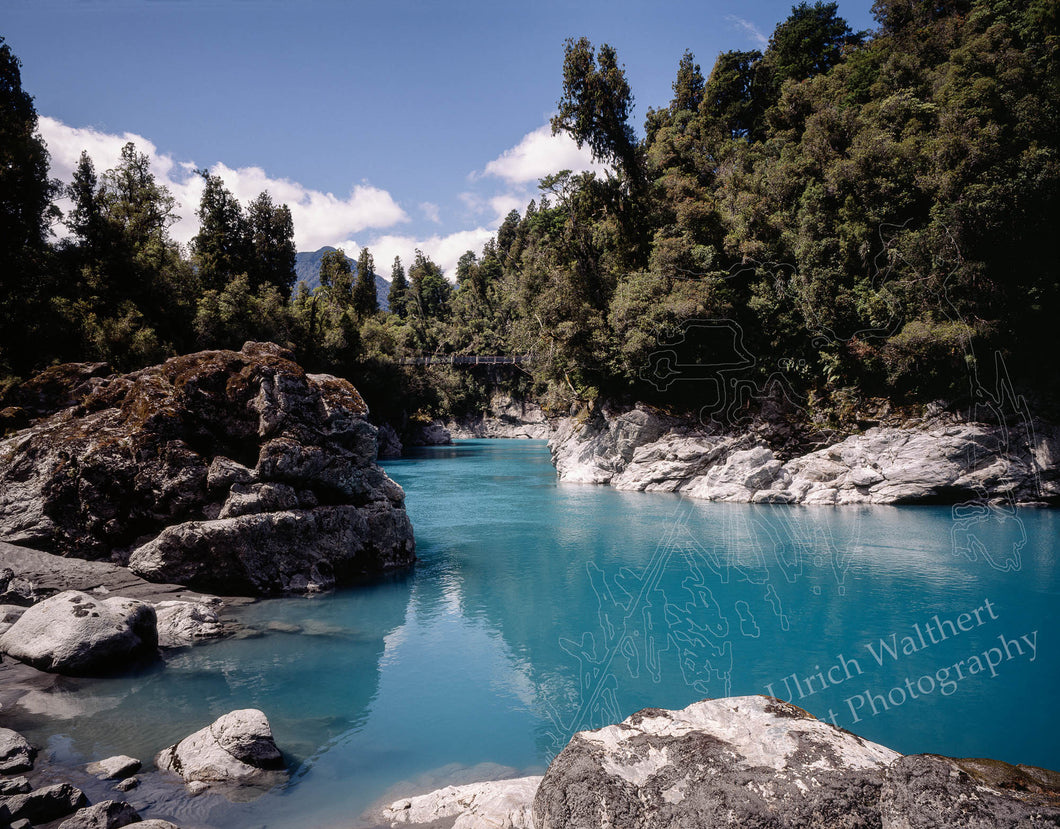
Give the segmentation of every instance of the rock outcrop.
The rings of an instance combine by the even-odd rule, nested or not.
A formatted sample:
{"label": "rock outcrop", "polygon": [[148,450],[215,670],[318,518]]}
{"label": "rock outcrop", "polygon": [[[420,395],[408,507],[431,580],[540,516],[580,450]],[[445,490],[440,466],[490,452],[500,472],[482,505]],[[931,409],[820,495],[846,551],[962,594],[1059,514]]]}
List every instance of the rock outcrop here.
{"label": "rock outcrop", "polygon": [[700,701],[679,712],[648,708],[616,725],[576,734],[536,785],[537,778],[449,787],[426,795],[395,801],[381,813],[390,826],[454,825],[458,827],[497,826],[545,829],[666,829],[670,827],[830,827],[879,827],[883,829],[1033,829],[1060,826],[1060,773],[986,760],[957,760],[931,755],[904,755],[823,722],[795,706],[770,697],[756,696]]}
{"label": "rock outcrop", "polygon": [[224,715],[206,727],[192,734],[161,752],[156,759],[156,764],[160,769],[172,771],[180,775],[186,783],[219,783],[270,787],[285,780],[283,757],[272,736],[271,728],[264,713],[256,709],[242,709]]}
{"label": "rock outcrop", "polygon": [[157,658],[158,640],[155,610],[151,605],[136,600],[117,597],[101,600],[80,591],[66,591],[43,601],[26,610],[0,638],[0,651],[40,670],[74,676],[103,674]]}
{"label": "rock outcrop", "polygon": [[[38,420],[0,441],[0,539],[68,556],[116,560],[150,581],[176,582],[221,593],[253,595],[317,590],[413,562],[414,544],[402,491],[376,464],[376,430],[367,420],[365,403],[350,382],[331,376],[305,374],[287,350],[270,344],[247,343],[241,351],[212,351],[183,356],[131,374],[110,375],[98,365],[57,367],[41,389],[21,387],[8,395]],[[62,393],[63,377],[71,387]]]}
{"label": "rock outcrop", "polygon": [[1060,503],[1060,430],[1041,424],[1034,435],[1018,434],[1001,426],[951,421],[911,427],[876,427],[815,451],[785,460],[752,431],[736,434],[698,429],[642,406],[623,412],[604,409],[584,421],[564,420],[549,444],[561,480],[609,485],[622,490],[681,492],[698,499],[752,503],[871,504],[946,503],[1001,500],[1014,504]]}

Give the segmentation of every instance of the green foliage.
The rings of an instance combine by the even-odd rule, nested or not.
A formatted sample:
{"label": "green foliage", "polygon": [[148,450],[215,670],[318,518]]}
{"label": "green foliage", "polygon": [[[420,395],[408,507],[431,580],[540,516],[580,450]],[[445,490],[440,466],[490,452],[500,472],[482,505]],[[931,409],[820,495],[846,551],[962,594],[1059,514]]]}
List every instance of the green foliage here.
{"label": "green foliage", "polygon": [[399,257],[395,256],[391,272],[391,283],[388,295],[388,305],[391,312],[402,319],[407,315],[406,305],[408,289],[408,284],[404,268]]}
{"label": "green foliage", "polygon": [[607,44],[601,45],[598,54],[588,39],[583,37],[577,40],[571,38],[566,41],[563,74],[563,96],[558,103],[558,113],[551,121],[553,134],[566,130],[580,147],[587,144],[596,159],[609,162],[624,172],[632,182],[640,179],[638,152],[634,132],[628,121],[633,105],[633,96],[623,69],[619,67],[615,49]]}
{"label": "green foliage", "polygon": [[379,309],[376,291],[374,268],[374,259],[367,247],[361,249],[358,260],[356,282],[353,289],[352,300],[352,308],[359,317],[366,317],[377,312]]}

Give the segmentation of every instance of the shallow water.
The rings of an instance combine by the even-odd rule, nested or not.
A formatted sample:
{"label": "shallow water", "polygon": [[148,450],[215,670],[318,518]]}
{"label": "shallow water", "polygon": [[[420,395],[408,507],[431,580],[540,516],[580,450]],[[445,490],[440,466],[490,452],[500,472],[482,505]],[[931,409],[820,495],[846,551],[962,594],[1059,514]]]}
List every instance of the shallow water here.
{"label": "shallow water", "polygon": [[1060,768],[1060,731],[1053,698],[1060,676],[1057,634],[1059,524],[1055,511],[927,507],[820,508],[699,503],[666,494],[622,493],[601,487],[558,484],[543,441],[467,441],[385,464],[390,475],[405,487],[421,560],[412,572],[324,597],[265,601],[240,610],[243,622],[265,632],[258,638],[222,642],[172,653],[163,667],[131,678],[63,681],[55,691],[26,696],[4,723],[22,727],[66,763],[123,753],[145,758],[235,707],[264,709],[293,772],[291,785],[241,805],[210,794],[180,807],[155,785],[134,794],[153,816],[173,815],[184,825],[299,827],[361,825],[363,810],[382,799],[474,778],[540,772],[574,731],[622,719],[642,707],[680,708],[702,697],[771,692],[899,752],[979,756]]}

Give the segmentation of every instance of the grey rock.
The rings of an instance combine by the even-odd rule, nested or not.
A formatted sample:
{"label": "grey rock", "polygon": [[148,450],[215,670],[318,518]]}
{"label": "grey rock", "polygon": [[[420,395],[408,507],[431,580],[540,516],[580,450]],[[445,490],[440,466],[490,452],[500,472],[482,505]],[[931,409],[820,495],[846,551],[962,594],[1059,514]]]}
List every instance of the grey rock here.
{"label": "grey rock", "polygon": [[18,605],[0,604],[0,634],[4,633],[24,613],[26,608]]}
{"label": "grey rock", "polygon": [[424,446],[447,445],[451,444],[452,440],[451,434],[440,421],[432,421],[425,424],[410,427],[408,435],[408,442],[414,446]]}
{"label": "grey rock", "polygon": [[[1052,777],[1052,798],[1044,794],[1040,782],[1021,769],[994,761],[959,760],[931,755],[910,755],[895,761],[887,770],[881,793],[880,811],[883,826],[892,829],[940,829],[945,826],[966,829],[1031,829],[1060,826],[1060,801],[1056,798],[1060,776],[1053,772],[1044,772]],[[999,781],[997,774],[999,768],[1005,772],[1004,779]]]}
{"label": "grey rock", "polygon": [[219,513],[218,518],[237,517],[243,515],[288,510],[298,508],[299,500],[293,488],[287,484],[273,483],[234,484],[231,488],[228,498]]}
{"label": "grey rock", "polygon": [[168,600],[158,603],[155,607],[157,619],[158,637],[159,646],[163,648],[183,647],[203,640],[216,638],[226,635],[227,631],[215,608],[202,602]]}
{"label": "grey rock", "polygon": [[0,796],[28,793],[32,789],[27,777],[21,776],[12,778],[0,779]]}
{"label": "grey rock", "polygon": [[33,824],[41,824],[60,819],[87,805],[87,799],[82,791],[67,782],[35,790],[28,793],[15,795],[0,799],[0,826],[7,822],[13,823],[23,819],[28,820]]}
{"label": "grey rock", "polygon": [[181,829],[178,826],[168,821],[157,819],[147,819],[137,824],[137,829]]}
{"label": "grey rock", "polygon": [[59,825],[59,829],[117,829],[135,823],[140,823],[142,819],[135,809],[128,802],[121,801],[105,800],[77,811],[73,816]]}
{"label": "grey rock", "polygon": [[251,483],[254,479],[254,471],[240,463],[223,456],[219,455],[212,459],[207,471],[207,485],[212,489],[221,489],[227,491],[234,485],[238,484],[243,485]]}
{"label": "grey rock", "polygon": [[226,783],[270,786],[286,780],[282,755],[272,737],[271,728],[265,715],[257,709],[243,709],[228,713],[213,723],[161,752],[156,759],[156,764],[160,769],[174,771],[188,783]]}
{"label": "grey rock", "polygon": [[32,829],[32,823],[27,819],[23,818],[15,821],[9,824],[9,829]]}
{"label": "grey rock", "polygon": [[377,440],[377,456],[381,459],[391,459],[401,457],[403,450],[403,445],[395,429],[388,423],[383,423],[378,427]]}
{"label": "grey rock", "polygon": [[118,755],[91,763],[86,766],[87,773],[103,779],[120,779],[129,777],[141,769],[141,761],[125,755]]}
{"label": "grey rock", "polygon": [[184,582],[221,593],[258,594],[323,591],[363,575],[405,566],[415,558],[412,528],[405,511],[377,501],[365,506],[329,506],[197,522],[187,522],[164,530],[157,538],[136,550],[130,558],[129,569],[148,580]]}
{"label": "grey rock", "polygon": [[908,757],[818,720],[796,706],[765,696],[704,700],[678,712],[647,708],[618,724],[576,735],[549,766],[534,798],[533,813],[535,829],[585,829],[606,826],[640,829],[675,827],[879,827],[883,829],[986,829],[996,827],[1060,827],[1060,773],[984,760],[959,760],[925,755]]}
{"label": "grey rock", "polygon": [[878,805],[883,771],[899,754],[821,722],[795,706],[765,697],[739,697],[695,703],[682,711],[645,710],[616,725],[577,734],[551,764],[535,796],[533,813],[536,829],[578,829],[596,827],[732,826],[737,827],[798,826],[852,827],[878,825]]}
{"label": "grey rock", "polygon": [[497,439],[546,439],[551,436],[552,427],[546,415],[539,405],[501,393],[496,393],[492,397],[487,408],[481,412],[463,417],[445,424],[453,439]]}
{"label": "grey rock", "polygon": [[[127,375],[94,376],[77,403],[47,411],[23,429],[0,440],[0,539],[55,553],[89,559],[133,560],[151,580],[171,571],[190,574],[184,583],[209,590],[214,585],[250,592],[312,589],[414,561],[412,530],[404,511],[404,492],[375,464],[377,437],[360,394],[349,382],[329,375],[306,375],[286,350],[270,344],[247,343],[241,351],[211,351],[179,357]],[[212,567],[209,559],[218,543],[246,548],[280,524],[294,521],[302,534],[275,572],[260,578],[242,573],[229,581],[224,570],[234,556],[222,556]],[[315,555],[297,564],[298,550],[342,550],[343,540],[360,527],[376,523],[381,513],[391,513],[385,549],[381,539],[361,542],[356,559],[342,551],[335,562]],[[72,383],[86,372],[72,369],[53,372],[53,385],[66,376]],[[360,522],[347,517],[344,509],[365,512]],[[157,559],[171,554],[180,560],[175,564]],[[334,515],[316,514],[317,510],[338,509]],[[241,531],[254,538],[238,539]]]}
{"label": "grey rock", "polygon": [[126,792],[130,791],[136,788],[140,785],[140,778],[133,776],[124,779],[115,784],[114,788],[119,791]]}
{"label": "grey rock", "polygon": [[680,492],[705,500],[762,503],[865,504],[990,502],[999,499],[1011,504],[1060,503],[1060,429],[1040,423],[1026,433],[981,423],[937,423],[906,428],[876,427],[827,447],[784,461],[751,432],[720,434],[692,428],[642,406],[626,412],[603,409],[588,420],[568,419],[561,423],[549,445],[560,479],[573,482],[605,483],[619,489]]}
{"label": "grey rock", "polygon": [[0,727],[0,773],[8,774],[31,770],[36,752],[30,743],[19,733],[10,729]]}
{"label": "grey rock", "polygon": [[40,670],[69,675],[93,675],[126,668],[135,663],[156,658],[158,645],[155,610],[151,605],[136,600],[116,597],[100,601],[89,594],[78,591],[65,591],[30,608],[0,638],[0,650]]}

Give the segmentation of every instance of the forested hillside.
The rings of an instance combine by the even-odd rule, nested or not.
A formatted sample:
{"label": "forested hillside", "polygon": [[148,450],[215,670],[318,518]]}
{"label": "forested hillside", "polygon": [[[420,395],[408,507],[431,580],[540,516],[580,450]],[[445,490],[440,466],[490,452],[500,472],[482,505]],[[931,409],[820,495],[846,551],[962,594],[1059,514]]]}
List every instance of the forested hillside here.
{"label": "forested hillside", "polygon": [[[402,357],[437,353],[534,354],[517,383],[555,410],[605,399],[644,399],[678,409],[703,406],[704,379],[746,388],[735,404],[752,409],[764,398],[785,398],[821,416],[844,420],[873,398],[916,404],[940,398],[957,407],[972,403],[977,389],[998,387],[998,366],[1042,407],[1056,399],[1056,325],[1060,304],[1056,234],[1060,125],[1059,4],[1051,0],[877,0],[874,32],[852,32],[833,3],[799,4],[776,28],[765,51],[723,52],[705,73],[692,51],[676,57],[672,100],[648,111],[642,137],[631,122],[633,95],[615,49],[582,38],[567,41],[554,129],[567,132],[610,166],[610,175],[559,173],[540,181],[540,198],[509,215],[482,251],[464,254],[451,283],[425,254],[390,265],[389,312],[379,311],[375,285],[354,278],[345,256],[324,255],[318,289],[295,292],[291,213],[265,194],[244,208],[207,172],[198,235],[187,252],[171,242],[172,201],[130,144],[118,168],[97,174],[86,155],[69,191],[76,208],[65,220],[74,235],[61,243],[48,238],[58,189],[49,179],[31,100],[20,86],[17,59],[2,45],[3,164],[0,319],[0,374],[12,380],[55,361],[94,359],[127,369],[191,347],[238,346],[246,339],[271,339],[293,347],[307,367],[348,375],[363,385],[377,411],[455,413],[478,404],[488,387],[476,373],[402,367]],[[374,273],[371,251],[362,250],[356,273]]]}

